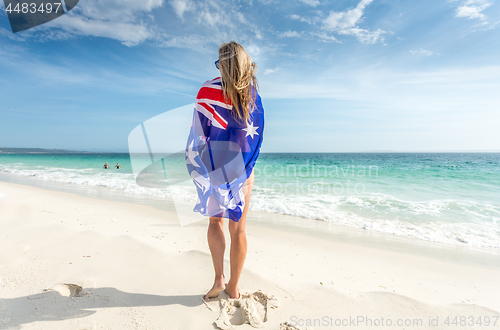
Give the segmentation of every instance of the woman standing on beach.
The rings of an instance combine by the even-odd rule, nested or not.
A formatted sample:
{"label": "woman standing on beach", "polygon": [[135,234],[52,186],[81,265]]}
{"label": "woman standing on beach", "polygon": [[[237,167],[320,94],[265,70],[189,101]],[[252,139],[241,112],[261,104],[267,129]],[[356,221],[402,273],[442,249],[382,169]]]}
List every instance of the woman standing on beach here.
{"label": "woman standing on beach", "polygon": [[[186,150],[186,165],[197,189],[199,198],[194,210],[210,218],[207,236],[215,273],[214,286],[205,294],[204,299],[215,297],[223,290],[232,298],[239,298],[238,284],[246,256],[247,248],[245,225],[254,179],[253,169],[258,157],[263,138],[264,120],[264,112],[260,97],[257,91],[258,86],[256,77],[257,67],[243,47],[234,41],[220,45],[219,58],[215,63],[222,76],[205,82],[197,95],[193,120]],[[229,230],[231,238],[230,255],[230,279],[226,285],[223,270],[225,240],[223,228],[224,218],[229,220]]]}

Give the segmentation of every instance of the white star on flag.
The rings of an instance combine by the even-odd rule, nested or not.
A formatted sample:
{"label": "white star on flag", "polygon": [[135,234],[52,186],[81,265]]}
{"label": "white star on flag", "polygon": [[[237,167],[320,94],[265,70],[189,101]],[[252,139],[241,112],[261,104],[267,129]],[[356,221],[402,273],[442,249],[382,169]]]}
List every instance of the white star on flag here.
{"label": "white star on flag", "polygon": [[250,136],[253,140],[254,135],[260,135],[257,133],[257,129],[260,127],[254,127],[253,122],[251,123],[247,123],[247,128],[243,128],[244,131],[246,131],[246,133],[245,137]]}
{"label": "white star on flag", "polygon": [[197,164],[195,160],[195,157],[199,155],[197,151],[193,150],[194,143],[194,139],[191,143],[187,152],[187,156],[192,165],[197,166],[195,167],[199,167],[201,166]]}

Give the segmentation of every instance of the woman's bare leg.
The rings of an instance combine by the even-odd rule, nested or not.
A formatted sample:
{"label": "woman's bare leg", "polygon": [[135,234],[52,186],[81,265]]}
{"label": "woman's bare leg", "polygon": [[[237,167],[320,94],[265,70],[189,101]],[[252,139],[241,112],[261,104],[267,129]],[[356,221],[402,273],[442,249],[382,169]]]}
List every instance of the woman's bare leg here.
{"label": "woman's bare leg", "polygon": [[215,272],[214,284],[210,291],[206,294],[205,293],[204,299],[215,297],[222,291],[225,289],[225,282],[223,272],[223,266],[225,247],[225,239],[223,229],[223,218],[214,217],[210,217],[210,221],[207,234],[207,237]]}
{"label": "woman's bare leg", "polygon": [[252,171],[251,177],[250,175],[242,189],[245,196],[245,206],[240,220],[237,222],[229,220],[229,229],[231,238],[230,257],[231,277],[225,290],[231,298],[239,298],[238,284],[246,257],[247,249],[247,242],[245,230],[246,218],[248,211],[249,204],[254,181],[254,175]]}

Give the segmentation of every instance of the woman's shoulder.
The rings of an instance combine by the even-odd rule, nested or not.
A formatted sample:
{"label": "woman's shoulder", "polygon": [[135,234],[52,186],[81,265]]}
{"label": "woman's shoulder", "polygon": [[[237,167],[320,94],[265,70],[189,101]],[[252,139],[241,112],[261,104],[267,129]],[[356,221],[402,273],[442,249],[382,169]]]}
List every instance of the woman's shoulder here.
{"label": "woman's shoulder", "polygon": [[214,79],[206,81],[201,87],[198,93],[197,98],[198,99],[206,99],[204,98],[213,99],[217,99],[221,98],[222,92],[221,78],[219,77]]}

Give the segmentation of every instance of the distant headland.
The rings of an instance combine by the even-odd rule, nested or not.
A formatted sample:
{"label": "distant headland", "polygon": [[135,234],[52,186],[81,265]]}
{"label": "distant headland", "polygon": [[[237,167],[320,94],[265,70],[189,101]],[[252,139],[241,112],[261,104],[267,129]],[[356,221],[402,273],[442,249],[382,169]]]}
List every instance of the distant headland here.
{"label": "distant headland", "polygon": [[0,154],[13,154],[11,153],[20,154],[59,154],[80,153],[88,153],[85,151],[76,151],[57,149],[32,148],[4,148],[0,147]]}

